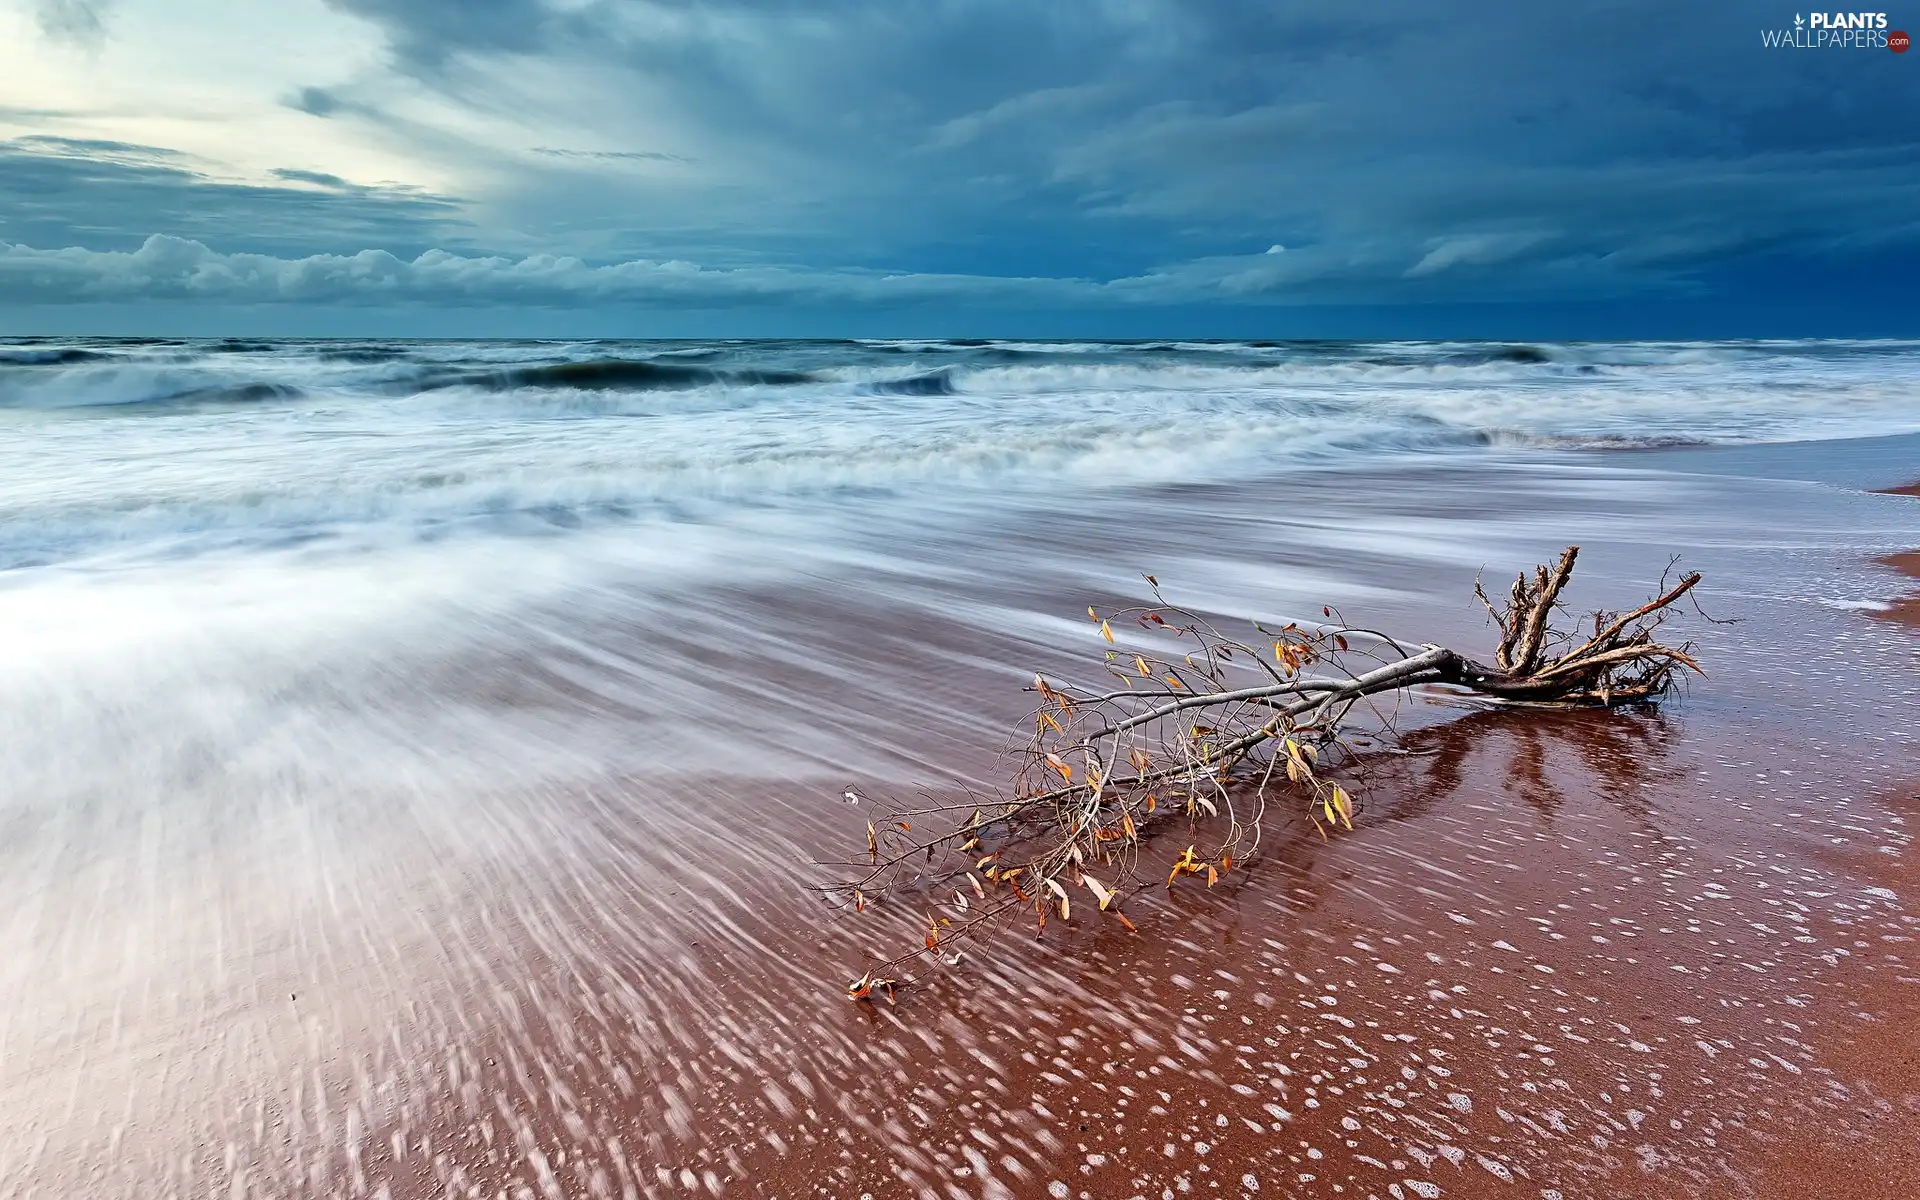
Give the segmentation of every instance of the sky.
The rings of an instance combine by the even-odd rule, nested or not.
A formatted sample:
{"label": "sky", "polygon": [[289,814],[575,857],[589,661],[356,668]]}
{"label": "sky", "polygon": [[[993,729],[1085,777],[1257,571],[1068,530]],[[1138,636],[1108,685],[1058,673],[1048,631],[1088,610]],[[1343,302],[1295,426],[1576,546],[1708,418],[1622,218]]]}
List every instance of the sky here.
{"label": "sky", "polygon": [[[1298,3],[1263,0],[0,0],[0,333],[496,336],[892,336],[1643,337],[1920,335],[1920,56],[1875,45],[1771,49],[1762,40],[1804,14],[1769,3]],[[1920,28],[1919,9],[1889,13],[1889,29]]]}

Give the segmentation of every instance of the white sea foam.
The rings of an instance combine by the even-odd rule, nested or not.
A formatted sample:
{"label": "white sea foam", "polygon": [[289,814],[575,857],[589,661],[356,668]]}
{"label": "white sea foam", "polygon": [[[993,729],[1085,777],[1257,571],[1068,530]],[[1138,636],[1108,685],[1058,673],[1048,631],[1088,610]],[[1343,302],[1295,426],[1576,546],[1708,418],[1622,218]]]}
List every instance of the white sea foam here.
{"label": "white sea foam", "polygon": [[209,343],[154,345],[70,342],[0,346],[0,569],[112,554],[136,558],[323,539],[354,545],[445,535],[551,533],[648,517],[703,518],[719,507],[787,505],[847,494],[1037,496],[1062,489],[1274,475],[1292,464],[1359,462],[1399,453],[1784,440],[1920,430],[1910,382],[1920,370],[1920,347],[1906,344],[1649,344],[1522,347],[1452,343],[1371,345],[940,343],[555,344],[551,343]]}

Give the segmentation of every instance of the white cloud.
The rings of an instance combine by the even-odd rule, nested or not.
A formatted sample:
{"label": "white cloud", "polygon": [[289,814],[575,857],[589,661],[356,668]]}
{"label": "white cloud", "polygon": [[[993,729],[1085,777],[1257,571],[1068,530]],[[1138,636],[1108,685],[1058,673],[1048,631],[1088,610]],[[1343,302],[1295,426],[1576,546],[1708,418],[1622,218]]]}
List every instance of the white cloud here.
{"label": "white cloud", "polygon": [[771,266],[712,268],[689,262],[634,260],[598,266],[567,256],[469,257],[434,249],[408,261],[381,250],[290,258],[214,251],[198,241],[155,235],[134,251],[50,250],[0,243],[0,300],[48,304],[179,299],[230,304],[506,306],[665,305],[712,307],[821,301],[852,305],[966,301],[1038,303],[1091,299],[1110,286],[1083,280],[811,269]]}
{"label": "white cloud", "polygon": [[1110,279],[924,272],[760,264],[716,267],[682,259],[635,259],[597,264],[572,256],[461,255],[434,248],[409,260],[380,249],[289,258],[260,253],[221,253],[196,240],[154,234],[136,250],[44,249],[0,242],[0,303],[59,305],[135,302],[268,305],[574,309],[596,307],[712,309],[759,307],[911,308],[917,306],[1029,309],[1188,305],[1254,305],[1361,301],[1383,281],[1419,279],[1423,298],[1514,299],[1556,289],[1576,294],[1618,291],[1620,278],[1606,257],[1568,252],[1552,257],[1532,252],[1547,242],[1533,235],[1490,235],[1450,239],[1429,250],[1410,271],[1405,264],[1417,250],[1398,240],[1382,239],[1189,259]]}
{"label": "white cloud", "polygon": [[[304,88],[333,85],[380,70],[384,44],[377,27],[312,0],[112,0],[43,0],[33,15],[0,3],[0,109],[27,110],[41,115],[11,120],[0,110],[0,137],[9,130],[168,147],[205,162],[219,163],[228,179],[265,180],[273,167],[294,166],[363,180],[396,180],[446,191],[461,173],[406,146],[290,109],[280,101]],[[450,105],[434,101],[433,112],[449,111]]]}
{"label": "white cloud", "polygon": [[1483,266],[1507,261],[1520,256],[1550,240],[1546,234],[1521,232],[1500,232],[1461,235],[1444,238],[1406,272],[1408,279],[1438,274],[1456,266],[1468,265]]}
{"label": "white cloud", "polygon": [[1397,248],[1385,244],[1339,251],[1324,247],[1194,259],[1115,279],[909,272],[776,265],[708,266],[689,261],[636,259],[597,265],[572,256],[474,256],[431,250],[409,260],[378,249],[292,258],[254,253],[222,253],[194,240],[155,234],[135,250],[44,249],[0,243],[0,303],[71,304],[172,301],[225,305],[264,305],[578,308],[608,306],[706,308],[819,305],[853,308],[929,305],[1030,308],[1229,303],[1282,303],[1326,297],[1353,278],[1388,278],[1397,271]]}
{"label": "white cloud", "polygon": [[951,149],[973,142],[994,131],[1039,117],[1054,115],[1090,107],[1112,94],[1113,89],[1099,84],[1041,89],[1014,96],[985,109],[948,120],[934,129],[925,147],[929,149]]}

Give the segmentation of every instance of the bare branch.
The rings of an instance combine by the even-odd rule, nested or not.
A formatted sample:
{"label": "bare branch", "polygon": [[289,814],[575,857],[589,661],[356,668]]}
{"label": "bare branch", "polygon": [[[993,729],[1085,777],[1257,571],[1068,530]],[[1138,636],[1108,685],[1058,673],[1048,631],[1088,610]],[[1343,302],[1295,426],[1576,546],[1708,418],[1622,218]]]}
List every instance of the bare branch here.
{"label": "bare branch", "polygon": [[[956,964],[955,944],[979,939],[1020,919],[1071,921],[1074,905],[1133,929],[1121,906],[1139,885],[1143,857],[1158,828],[1184,818],[1192,842],[1166,861],[1168,887],[1191,875],[1212,886],[1257,850],[1272,797],[1290,793],[1322,832],[1352,827],[1358,803],[1336,774],[1353,765],[1357,746],[1393,750],[1394,724],[1372,698],[1427,686],[1460,689],[1497,703],[1593,708],[1651,701],[1670,691],[1678,671],[1703,673],[1689,646],[1664,646],[1653,637],[1673,604],[1700,582],[1696,572],[1629,613],[1594,613],[1593,635],[1548,661],[1544,647],[1573,644],[1551,624],[1579,551],[1569,546],[1554,565],[1518,575],[1503,609],[1476,582],[1474,593],[1500,628],[1493,667],[1432,644],[1409,654],[1406,641],[1342,624],[1258,628],[1272,650],[1227,637],[1205,618],[1163,605],[1091,616],[1108,644],[1106,669],[1129,684],[1124,690],[1095,692],[1034,677],[1030,738],[1012,752],[1012,782],[1003,794],[917,807],[890,806],[867,825],[867,859],[825,893],[858,913],[892,897],[926,911],[921,945],[876,964],[848,986],[853,998],[893,1000],[901,966],[924,953]],[[1116,642],[1111,624],[1124,618],[1179,645],[1170,653],[1137,652]],[[1362,703],[1374,712],[1373,724],[1349,721]],[[1375,648],[1355,649],[1350,634]],[[971,809],[956,827],[951,814]],[[1303,673],[1318,662],[1327,673]]]}

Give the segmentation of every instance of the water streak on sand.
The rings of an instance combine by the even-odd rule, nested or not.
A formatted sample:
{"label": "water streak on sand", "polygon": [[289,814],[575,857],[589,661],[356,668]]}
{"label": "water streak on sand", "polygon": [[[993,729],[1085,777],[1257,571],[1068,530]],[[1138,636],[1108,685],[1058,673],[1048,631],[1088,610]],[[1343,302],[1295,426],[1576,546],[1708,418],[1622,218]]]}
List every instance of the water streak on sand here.
{"label": "water streak on sand", "polygon": [[[0,1196],[616,1196],[1715,1195],[1805,1187],[1814,1146],[1889,1147],[1920,1108],[1920,1072],[1878,1036],[1920,982],[1910,840],[1919,716],[1911,638],[1860,610],[1887,592],[1871,558],[1912,546],[1909,510],[1855,491],[1704,472],[1705,450],[1601,453],[1614,440],[1740,442],[1898,426],[1915,348],[1824,344],[1582,347],[965,343],[597,345],[37,342],[0,350],[0,552]],[[1140,596],[1142,569],[1222,618],[1304,616],[1326,601],[1415,636],[1480,646],[1472,576],[1532,562],[1567,539],[1584,544],[1580,604],[1636,600],[1673,550],[1709,576],[1703,603],[1742,625],[1692,624],[1712,676],[1668,709],[1584,718],[1407,707],[1412,755],[1374,763],[1354,835],[1274,829],[1266,858],[1217,891],[1146,889],[1126,902],[1142,937],[1082,917],[923,981],[898,1010],[849,1005],[837,985],[906,910],[834,922],[806,891],[805,857],[858,847],[859,816],[839,795],[987,777],[1033,668],[1078,672],[1102,649],[1080,611]],[[1790,477],[1822,451],[1782,446],[1747,475]]]}

